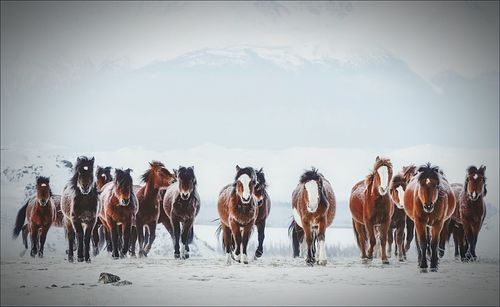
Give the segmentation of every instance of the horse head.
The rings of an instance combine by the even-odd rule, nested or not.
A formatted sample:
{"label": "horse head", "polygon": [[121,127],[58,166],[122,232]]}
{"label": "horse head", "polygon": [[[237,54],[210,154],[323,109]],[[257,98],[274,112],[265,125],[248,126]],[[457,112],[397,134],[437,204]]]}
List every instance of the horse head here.
{"label": "horse head", "polygon": [[476,201],[480,196],[484,196],[487,192],[486,187],[486,181],[485,172],[486,168],[483,164],[479,169],[474,166],[467,167],[467,173],[464,186],[466,192],[469,197],[472,201]]}
{"label": "horse head", "polygon": [[373,193],[377,192],[379,195],[383,196],[387,194],[392,177],[393,170],[392,169],[392,164],[390,160],[391,159],[381,158],[377,155],[372,174],[369,177],[371,178],[372,192]]}
{"label": "horse head", "polygon": [[243,204],[247,204],[250,203],[254,194],[254,191],[257,181],[255,170],[251,167],[240,168],[237,164],[236,167],[236,173],[234,185],[236,193],[240,199]]}
{"label": "horse head", "polygon": [[402,209],[404,208],[404,192],[406,189],[407,183],[405,178],[403,174],[398,174],[393,177],[391,182],[389,191],[391,199],[395,204],[397,208]]}
{"label": "horse head", "polygon": [[177,181],[175,169],[172,173],[166,168],[164,164],[158,161],[153,161],[149,163],[150,167],[142,176],[142,181],[146,182],[146,183],[151,181],[155,189],[159,189],[166,188]]}
{"label": "horse head", "polygon": [[325,194],[323,186],[323,182],[324,178],[322,174],[318,172],[318,170],[313,167],[311,170],[307,171],[301,176],[300,181],[304,186],[303,200],[306,205],[309,212],[316,212],[319,205],[321,205],[328,209],[329,204]]}
{"label": "horse head", "polygon": [[82,156],[77,158],[77,161],[74,168],[74,174],[72,180],[74,185],[79,189],[82,194],[86,195],[90,193],[93,187],[94,182],[93,169],[95,159],[93,157],[90,159],[84,156]]}
{"label": "horse head", "polygon": [[114,190],[113,192],[116,198],[118,198],[120,206],[128,206],[132,197],[133,185],[132,178],[130,174],[131,169],[121,170],[123,169],[115,169]]}
{"label": "horse head", "polygon": [[178,187],[179,191],[179,195],[182,200],[188,200],[191,196],[196,188],[197,182],[194,172],[194,166],[188,167],[179,166],[179,168],[177,171],[177,176],[179,180],[179,184]]}
{"label": "horse head", "polygon": [[97,166],[96,171],[96,181],[98,190],[99,190],[107,183],[113,181],[113,178],[111,174],[111,168],[110,166],[104,167]]}
{"label": "horse head", "polygon": [[41,206],[46,206],[48,203],[52,194],[51,191],[49,184],[49,177],[44,177],[40,176],[36,178],[36,198],[38,202]]}
{"label": "horse head", "polygon": [[256,171],[256,174],[257,182],[254,189],[254,195],[257,201],[258,206],[262,206],[264,197],[266,191],[267,185],[264,173],[262,167],[260,170]]}
{"label": "horse head", "polygon": [[434,210],[436,202],[438,201],[441,181],[442,180],[440,170],[438,166],[433,166],[429,163],[425,164],[427,165],[423,165],[418,168],[418,180],[419,186],[418,193],[418,197],[423,206],[423,212],[430,213]]}

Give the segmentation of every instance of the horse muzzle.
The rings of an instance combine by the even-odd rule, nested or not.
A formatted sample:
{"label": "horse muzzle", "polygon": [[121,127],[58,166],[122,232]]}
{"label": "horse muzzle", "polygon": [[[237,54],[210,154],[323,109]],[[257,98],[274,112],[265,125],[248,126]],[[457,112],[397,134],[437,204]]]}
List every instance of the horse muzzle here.
{"label": "horse muzzle", "polygon": [[404,209],[404,205],[399,202],[394,204],[397,205],[395,206],[399,209]]}
{"label": "horse muzzle", "polygon": [[40,205],[42,206],[46,206],[48,204],[48,200],[39,200]]}
{"label": "horse muzzle", "polygon": [[91,191],[91,187],[84,188],[84,187],[79,186],[80,192],[84,195],[88,195],[90,192]]}
{"label": "horse muzzle", "polygon": [[251,201],[251,196],[249,196],[246,200],[242,195],[241,199],[242,203],[247,204]]}
{"label": "horse muzzle", "polygon": [[384,187],[379,187],[379,193],[382,197],[383,196],[386,194],[387,194],[388,189],[382,188]]}
{"label": "horse muzzle", "polygon": [[424,204],[423,207],[424,212],[429,213],[431,213],[434,209],[434,204]]}
{"label": "horse muzzle", "polygon": [[186,200],[189,199],[190,195],[189,191],[188,193],[181,192],[183,193],[180,193],[180,196],[182,200]]}

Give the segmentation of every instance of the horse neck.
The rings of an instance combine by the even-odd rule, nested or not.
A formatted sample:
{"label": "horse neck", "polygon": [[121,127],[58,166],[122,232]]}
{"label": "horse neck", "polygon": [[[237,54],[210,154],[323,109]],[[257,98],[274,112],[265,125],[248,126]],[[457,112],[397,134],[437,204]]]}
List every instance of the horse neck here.
{"label": "horse neck", "polygon": [[159,192],[159,189],[155,188],[154,185],[153,179],[151,178],[146,183],[144,187],[144,197],[153,199],[157,197]]}

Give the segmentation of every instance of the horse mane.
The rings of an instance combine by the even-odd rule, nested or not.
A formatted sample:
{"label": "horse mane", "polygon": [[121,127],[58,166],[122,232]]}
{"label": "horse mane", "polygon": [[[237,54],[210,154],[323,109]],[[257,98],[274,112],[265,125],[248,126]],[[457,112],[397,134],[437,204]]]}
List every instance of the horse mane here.
{"label": "horse mane", "polygon": [[484,182],[483,188],[484,190],[484,195],[482,196],[486,196],[487,192],[486,181],[485,171],[486,167],[483,165],[481,165],[479,169],[475,166],[472,166],[472,165],[467,168],[467,175],[465,179],[464,188],[465,189],[467,189],[468,180],[468,175],[473,174],[478,174],[482,176],[483,176]]}
{"label": "horse mane", "polygon": [[311,170],[306,170],[301,176],[299,182],[302,184],[304,184],[311,180],[321,180],[324,178],[322,174],[317,171],[319,170],[314,167],[312,167]]}
{"label": "horse mane", "polygon": [[248,175],[251,179],[255,179],[256,178],[256,174],[255,170],[251,167],[249,167],[241,168],[237,166],[237,172],[235,176],[234,181],[236,182],[239,177],[244,174]]}
{"label": "horse mane", "polygon": [[365,185],[367,186],[367,190],[370,190],[370,188],[373,183],[375,176],[376,171],[380,166],[384,166],[384,165],[391,168],[392,170],[392,164],[390,160],[390,159],[377,156],[375,163],[371,172],[366,176],[365,181]]}
{"label": "horse mane", "polygon": [[407,183],[406,182],[406,180],[403,174],[399,173],[400,174],[396,174],[392,179],[392,184],[393,186],[399,184],[399,185]]}
{"label": "horse mane", "polygon": [[74,166],[73,170],[73,174],[69,182],[69,187],[74,190],[77,190],[77,187],[78,173],[81,167],[85,165],[90,164],[91,164],[93,168],[94,158],[95,157],[89,158],[86,156],[79,156]]}
{"label": "horse mane", "polygon": [[189,167],[179,166],[178,171],[177,169],[179,180],[182,172],[183,176],[187,173],[190,179],[194,179],[193,186],[194,189],[196,189],[197,184],[197,180],[195,175],[194,173],[194,169],[193,167]]}
{"label": "horse mane", "polygon": [[263,170],[263,168],[262,168],[258,170],[257,169],[256,174],[258,185],[259,185],[264,189],[266,189],[268,185],[267,184]]}
{"label": "horse mane", "polygon": [[430,162],[427,162],[427,164],[420,166],[417,171],[420,173],[417,175],[419,181],[429,178],[430,179],[434,179],[438,181],[438,186],[441,185],[442,174],[444,174],[438,166],[432,166]]}
{"label": "horse mane", "polygon": [[403,171],[402,173],[404,178],[409,182],[410,178],[414,176],[417,171],[417,167],[413,164],[409,164],[411,165],[405,166],[403,167]]}
{"label": "horse mane", "polygon": [[132,170],[130,168],[125,170],[119,169],[115,169],[115,182],[120,186],[126,186],[131,187],[132,185],[132,178],[130,174],[130,173]]}
{"label": "horse mane", "polygon": [[162,162],[154,160],[153,161],[148,164],[150,164],[150,168],[143,174],[141,176],[141,181],[145,183],[146,183],[150,180],[151,174],[151,170],[157,168],[165,167],[165,166]]}

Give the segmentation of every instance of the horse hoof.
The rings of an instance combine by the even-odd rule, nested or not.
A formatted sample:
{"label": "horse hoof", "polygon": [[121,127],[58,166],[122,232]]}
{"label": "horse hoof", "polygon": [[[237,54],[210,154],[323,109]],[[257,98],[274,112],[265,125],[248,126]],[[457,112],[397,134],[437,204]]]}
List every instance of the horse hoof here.
{"label": "horse hoof", "polygon": [[129,252],[129,256],[132,258],[137,258],[136,254],[132,252]]}
{"label": "horse hoof", "polygon": [[232,259],[231,255],[230,253],[226,253],[226,257],[225,261],[227,265],[231,265]]}
{"label": "horse hoof", "polygon": [[389,260],[385,259],[387,260],[382,260],[382,262],[385,266],[386,265],[390,264]]}
{"label": "horse hoof", "polygon": [[180,259],[181,257],[180,258],[180,253],[174,253],[174,258],[176,259]]}
{"label": "horse hoof", "polygon": [[86,259],[85,262],[87,263],[91,263],[91,259],[89,258],[90,259]]}
{"label": "horse hoof", "polygon": [[84,260],[84,258],[82,257],[78,257],[77,260],[79,262],[83,262]]}
{"label": "horse hoof", "polygon": [[38,253],[38,257],[41,258],[43,258],[43,253]]}
{"label": "horse hoof", "polygon": [[431,266],[430,271],[431,272],[437,272],[438,270],[438,268],[436,267],[432,268]]}
{"label": "horse hoof", "polygon": [[318,263],[318,265],[325,266],[327,264],[327,260],[319,260]]}
{"label": "horse hoof", "polygon": [[400,261],[398,262],[403,262],[407,259],[401,258],[397,259]]}
{"label": "horse hoof", "polygon": [[259,258],[263,255],[263,251],[258,249],[257,249],[255,253],[255,257],[258,258]]}
{"label": "horse hoof", "polygon": [[190,255],[189,257],[189,253],[185,253],[182,258],[185,259],[189,259]]}
{"label": "horse hoof", "polygon": [[420,273],[428,273],[428,269],[426,268],[420,268]]}

